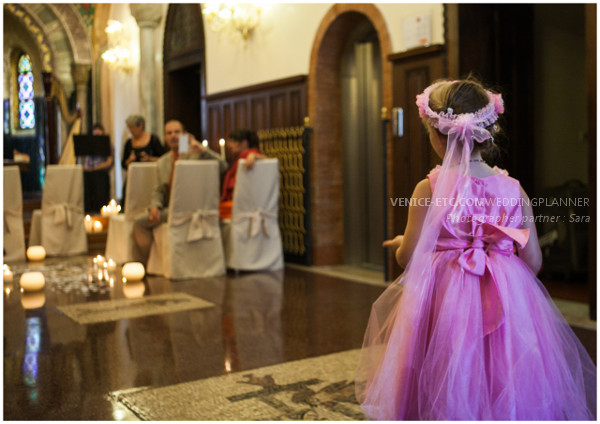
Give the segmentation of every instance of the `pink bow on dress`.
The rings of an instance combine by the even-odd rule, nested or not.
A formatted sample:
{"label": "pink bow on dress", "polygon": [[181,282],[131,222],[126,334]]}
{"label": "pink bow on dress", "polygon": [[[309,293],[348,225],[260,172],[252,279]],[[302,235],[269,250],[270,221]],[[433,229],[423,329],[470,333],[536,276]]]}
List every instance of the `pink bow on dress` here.
{"label": "pink bow on dress", "polygon": [[[471,221],[472,227],[472,240],[444,237],[438,239],[437,251],[454,250],[463,250],[458,259],[459,265],[466,271],[477,276],[484,276],[488,263],[488,250],[504,254],[511,254],[514,240],[523,248],[529,239],[529,229],[522,229],[512,228],[490,223],[484,221],[483,217],[474,216]],[[504,316],[493,273],[489,272],[491,278],[482,278],[480,288],[482,307],[483,335],[491,333],[502,324]]]}

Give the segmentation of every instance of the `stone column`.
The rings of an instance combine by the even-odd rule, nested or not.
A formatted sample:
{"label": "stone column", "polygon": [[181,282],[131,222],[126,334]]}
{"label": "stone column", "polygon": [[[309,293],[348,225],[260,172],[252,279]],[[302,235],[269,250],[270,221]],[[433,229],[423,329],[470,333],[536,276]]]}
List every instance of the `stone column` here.
{"label": "stone column", "polygon": [[81,124],[81,134],[88,134],[88,112],[87,108],[88,102],[88,84],[90,77],[91,65],[87,64],[72,64],[72,74],[76,89],[76,95],[78,107],[81,114],[82,123]]}
{"label": "stone column", "polygon": [[156,106],[157,102],[155,70],[155,46],[154,42],[155,36],[155,30],[162,18],[162,4],[130,4],[130,9],[132,16],[136,19],[137,23],[140,28],[140,75],[139,73],[142,109],[142,113],[146,120],[146,131],[160,135],[161,131],[157,126],[157,111]]}

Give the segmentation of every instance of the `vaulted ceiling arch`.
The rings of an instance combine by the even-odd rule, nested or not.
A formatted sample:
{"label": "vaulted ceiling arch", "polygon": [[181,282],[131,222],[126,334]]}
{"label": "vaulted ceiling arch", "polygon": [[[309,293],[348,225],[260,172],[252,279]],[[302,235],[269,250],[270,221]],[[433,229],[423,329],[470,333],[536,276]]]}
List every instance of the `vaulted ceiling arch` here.
{"label": "vaulted ceiling arch", "polygon": [[66,93],[70,94],[75,88],[72,72],[74,65],[91,65],[93,61],[93,48],[88,27],[74,4],[56,4],[31,3],[27,4],[5,4],[4,9],[19,19],[35,39],[42,57],[43,71],[52,72],[61,83]]}

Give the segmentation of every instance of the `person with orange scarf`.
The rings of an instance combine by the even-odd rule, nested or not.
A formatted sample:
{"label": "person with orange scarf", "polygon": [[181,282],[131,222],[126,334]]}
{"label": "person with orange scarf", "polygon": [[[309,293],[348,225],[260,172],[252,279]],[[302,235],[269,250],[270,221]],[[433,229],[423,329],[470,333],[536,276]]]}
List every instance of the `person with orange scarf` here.
{"label": "person with orange scarf", "polygon": [[222,194],[220,200],[220,219],[231,219],[231,215],[233,200],[233,195],[238,167],[240,159],[245,159],[244,167],[247,169],[252,169],[256,160],[266,157],[259,152],[259,141],[256,132],[245,129],[233,130],[229,135],[227,142],[227,146],[235,160],[225,175],[222,187]]}

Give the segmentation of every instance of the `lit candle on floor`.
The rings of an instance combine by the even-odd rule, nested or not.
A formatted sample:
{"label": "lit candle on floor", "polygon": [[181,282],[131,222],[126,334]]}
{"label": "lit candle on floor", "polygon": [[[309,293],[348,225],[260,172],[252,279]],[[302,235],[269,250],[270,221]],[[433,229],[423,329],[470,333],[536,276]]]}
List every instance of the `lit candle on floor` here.
{"label": "lit candle on floor", "polygon": [[27,249],[26,254],[27,258],[31,261],[41,261],[45,258],[46,254],[45,248],[42,246],[31,246]]}
{"label": "lit candle on floor", "polygon": [[101,232],[103,230],[103,226],[101,222],[99,221],[94,221],[93,228],[94,233]]}
{"label": "lit candle on floor", "polygon": [[145,274],[145,270],[143,264],[139,262],[129,262],[124,265],[122,269],[122,276],[128,281],[138,281],[143,278]]}
{"label": "lit candle on floor", "polygon": [[224,161],[226,159],[225,148],[225,141],[222,137],[219,141],[221,157]]}
{"label": "lit candle on floor", "polygon": [[116,203],[115,199],[111,199],[111,200],[108,205],[102,207],[101,212],[101,216],[104,217],[109,217],[113,215],[117,215],[120,211],[120,206]]}
{"label": "lit candle on floor", "polygon": [[37,291],[43,289],[45,285],[45,280],[44,275],[40,272],[35,271],[33,272],[26,272],[21,276],[20,281],[20,286],[22,290],[29,291]]}
{"label": "lit candle on floor", "polygon": [[113,259],[109,258],[107,262],[105,262],[105,268],[109,271],[113,271],[115,270],[117,265],[115,261]]}
{"label": "lit candle on floor", "polygon": [[84,221],[84,222],[86,233],[92,233],[93,231],[93,222],[90,215],[86,215]]}
{"label": "lit candle on floor", "polygon": [[11,282],[13,279],[13,273],[8,265],[4,264],[3,267],[3,281],[6,282]]}

